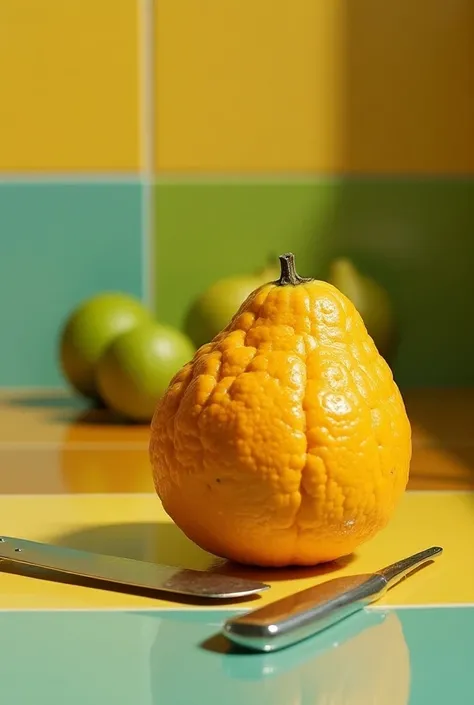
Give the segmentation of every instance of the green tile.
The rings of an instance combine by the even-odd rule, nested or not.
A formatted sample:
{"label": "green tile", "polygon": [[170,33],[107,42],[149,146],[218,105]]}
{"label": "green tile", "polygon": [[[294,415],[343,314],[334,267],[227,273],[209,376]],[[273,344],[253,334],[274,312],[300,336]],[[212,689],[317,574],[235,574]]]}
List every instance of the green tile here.
{"label": "green tile", "polygon": [[365,704],[390,705],[444,705],[449,702],[462,705],[474,702],[474,674],[471,666],[472,638],[474,631],[474,608],[458,607],[361,612],[322,634],[285,650],[265,655],[247,653],[231,648],[219,634],[221,623],[231,612],[206,610],[139,612],[102,611],[50,612],[0,612],[0,681],[2,685],[2,702],[7,705],[47,703],[53,705],[171,705],[287,705]]}
{"label": "green tile", "polygon": [[59,328],[70,311],[86,297],[102,290],[117,289],[143,296],[141,188],[138,183],[0,183],[1,238],[0,257],[0,319],[2,327],[2,343],[0,347],[0,386],[60,386],[64,383],[57,364],[57,339]]}
{"label": "green tile", "polygon": [[394,365],[397,381],[403,386],[474,384],[474,328],[470,323],[474,299],[474,180],[340,179],[309,182],[247,183],[159,183],[156,188],[156,302],[159,315],[172,324],[182,325],[187,307],[200,290],[219,277],[256,268],[270,256],[289,250],[295,251],[302,274],[325,277],[331,256],[348,253],[367,273],[376,277],[391,293],[400,323],[402,339]]}
{"label": "green tile", "polygon": [[340,184],[336,217],[332,225],[335,251],[348,253],[370,273],[379,278],[392,294],[399,319],[402,338],[395,365],[396,378],[405,386],[456,385],[472,385],[474,381],[474,328],[470,322],[474,309],[474,180],[420,180],[362,179]]}
{"label": "green tile", "polygon": [[278,255],[290,248],[294,250],[300,264],[301,273],[310,272],[324,259],[327,240],[319,237],[319,232],[326,232],[327,222],[332,216],[336,191],[331,184],[284,185],[198,184],[191,185],[163,184],[157,187],[157,199],[156,288],[158,313],[169,322],[180,325],[184,319],[186,309],[193,297],[217,278],[243,272],[250,272],[267,264],[270,257],[278,265]]}

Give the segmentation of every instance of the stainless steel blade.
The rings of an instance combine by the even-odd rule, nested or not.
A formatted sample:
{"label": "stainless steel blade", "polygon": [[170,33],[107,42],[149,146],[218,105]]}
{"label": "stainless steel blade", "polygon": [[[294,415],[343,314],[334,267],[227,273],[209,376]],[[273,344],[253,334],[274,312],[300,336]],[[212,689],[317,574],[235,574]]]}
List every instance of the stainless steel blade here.
{"label": "stainless steel blade", "polygon": [[226,599],[243,597],[264,591],[271,586],[261,582],[224,575],[213,572],[181,568],[137,560],[106,555],[11,537],[3,536],[0,540],[0,558],[10,561],[68,574],[150,590],[203,598]]}

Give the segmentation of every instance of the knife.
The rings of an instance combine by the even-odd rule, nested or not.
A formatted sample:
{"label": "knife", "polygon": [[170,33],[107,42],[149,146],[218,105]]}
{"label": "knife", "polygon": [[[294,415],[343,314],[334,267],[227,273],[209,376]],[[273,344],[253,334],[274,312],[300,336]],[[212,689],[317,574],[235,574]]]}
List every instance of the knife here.
{"label": "knife", "polygon": [[386,592],[413,571],[442,553],[441,547],[434,546],[399,561],[371,574],[362,574],[335,578],[276,601],[254,610],[228,619],[222,626],[223,634],[236,644],[255,651],[270,652],[289,646],[318,633],[382,597]]}
{"label": "knife", "polygon": [[0,538],[0,558],[8,561],[73,575],[161,592],[203,598],[227,599],[244,597],[267,590],[271,586],[258,581],[223,575],[209,571],[187,569],[137,560],[100,554],[10,537],[4,536]]}

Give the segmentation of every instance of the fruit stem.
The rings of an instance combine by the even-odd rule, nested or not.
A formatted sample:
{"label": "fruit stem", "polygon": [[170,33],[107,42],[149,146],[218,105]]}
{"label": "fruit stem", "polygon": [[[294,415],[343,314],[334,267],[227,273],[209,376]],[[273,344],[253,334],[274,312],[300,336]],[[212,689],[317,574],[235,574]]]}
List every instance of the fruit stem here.
{"label": "fruit stem", "polygon": [[311,281],[311,278],[304,278],[299,276],[296,270],[295,263],[295,258],[293,253],[287,253],[280,256],[279,257],[281,268],[280,280],[277,281],[280,286],[291,285],[295,286],[299,284]]}

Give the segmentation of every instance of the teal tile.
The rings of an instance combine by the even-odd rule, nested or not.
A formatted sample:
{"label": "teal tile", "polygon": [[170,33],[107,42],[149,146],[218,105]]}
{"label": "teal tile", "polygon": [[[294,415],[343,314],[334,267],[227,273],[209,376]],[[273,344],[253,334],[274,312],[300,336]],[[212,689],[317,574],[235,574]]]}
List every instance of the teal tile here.
{"label": "teal tile", "polygon": [[448,608],[406,610],[399,613],[403,627],[405,638],[410,650],[410,656],[412,679],[409,705],[417,705],[427,703],[431,705],[452,704],[461,705],[474,703],[474,672],[472,666],[472,646],[474,642],[474,607],[454,607]]}
{"label": "teal tile", "polygon": [[363,271],[379,280],[391,294],[399,320],[401,341],[393,366],[396,378],[402,387],[474,385],[474,328],[471,324],[474,305],[474,179],[417,179],[363,178],[264,183],[232,182],[159,183],[156,188],[156,304],[159,315],[172,324],[181,326],[190,303],[201,290],[220,277],[252,270],[264,264],[268,257],[290,250],[295,252],[301,274],[325,278],[328,263],[334,255],[350,255]]}
{"label": "teal tile", "polygon": [[63,382],[57,362],[57,335],[62,322],[72,309],[85,298],[101,290],[117,289],[143,297],[141,187],[135,183],[1,183],[0,190],[1,234],[0,239],[0,317],[2,332],[2,343],[0,347],[0,386],[62,386]]}
{"label": "teal tile", "polygon": [[448,702],[463,704],[474,702],[474,676],[470,661],[474,619],[474,608],[458,607],[375,611],[357,614],[322,634],[283,651],[263,655],[242,652],[229,646],[219,635],[221,624],[230,612],[206,610],[139,612],[4,612],[0,614],[0,682],[2,686],[2,702],[7,705],[47,703],[51,705],[131,705],[244,705],[328,705],[376,704],[386,705],[444,705]]}

